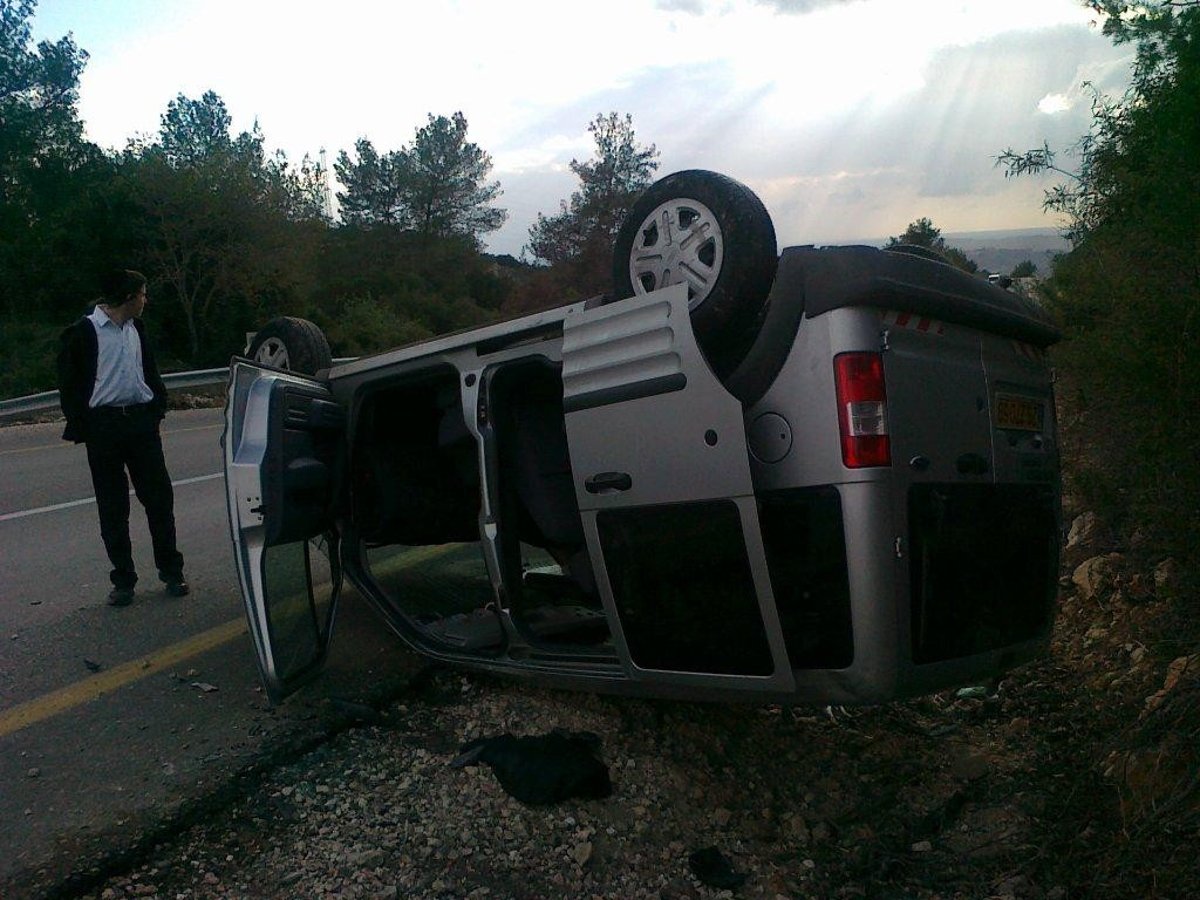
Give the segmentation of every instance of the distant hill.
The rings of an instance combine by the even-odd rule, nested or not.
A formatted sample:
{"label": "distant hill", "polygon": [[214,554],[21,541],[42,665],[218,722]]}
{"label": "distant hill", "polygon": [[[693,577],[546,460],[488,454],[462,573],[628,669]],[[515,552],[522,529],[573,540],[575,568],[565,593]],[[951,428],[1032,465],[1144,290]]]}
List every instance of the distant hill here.
{"label": "distant hill", "polygon": [[996,231],[946,233],[942,235],[948,244],[961,250],[981,268],[991,272],[1008,273],[1022,261],[1030,260],[1037,266],[1038,274],[1044,276],[1050,273],[1054,256],[1069,251],[1071,244],[1055,230],[1048,228]]}
{"label": "distant hill", "polygon": [[[1053,256],[1070,251],[1070,243],[1053,228],[1019,229],[963,232],[944,232],[942,236],[949,245],[962,251],[982,269],[992,272],[1006,274],[1022,261],[1029,260],[1036,264],[1039,276],[1050,275]],[[887,243],[888,238],[869,238],[855,241],[838,241],[837,244],[859,244],[882,247]]]}

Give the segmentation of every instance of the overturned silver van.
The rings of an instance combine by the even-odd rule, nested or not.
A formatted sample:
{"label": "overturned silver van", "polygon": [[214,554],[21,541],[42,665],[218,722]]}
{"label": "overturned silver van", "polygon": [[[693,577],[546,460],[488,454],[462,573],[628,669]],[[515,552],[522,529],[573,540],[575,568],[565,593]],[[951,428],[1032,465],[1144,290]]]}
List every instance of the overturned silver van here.
{"label": "overturned silver van", "polygon": [[330,645],[339,591],[347,579],[413,651],[467,668],[534,678],[566,687],[672,697],[834,704],[872,703],[987,679],[1045,652],[1053,617],[1060,541],[1060,479],[1052,378],[1043,353],[1060,335],[1029,300],[919,253],[857,246],[776,248],[770,218],[748,188],[714,173],[691,171],[658,181],[637,203],[616,242],[613,294],[303,374],[275,367],[285,338],[300,342],[294,355],[329,360],[321,335],[306,322],[271,331],[270,357],[232,361],[223,441],[230,524],[251,631],[267,692],[277,702],[319,671]]}

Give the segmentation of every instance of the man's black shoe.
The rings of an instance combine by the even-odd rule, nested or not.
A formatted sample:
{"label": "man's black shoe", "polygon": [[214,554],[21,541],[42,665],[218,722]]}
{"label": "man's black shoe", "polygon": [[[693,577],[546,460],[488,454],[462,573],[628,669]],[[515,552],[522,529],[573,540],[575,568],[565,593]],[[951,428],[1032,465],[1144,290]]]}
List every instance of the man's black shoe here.
{"label": "man's black shoe", "polygon": [[134,589],[117,587],[112,590],[108,596],[108,605],[115,607],[122,607],[130,605],[134,598]]}
{"label": "man's black shoe", "polygon": [[186,581],[180,580],[168,582],[166,584],[165,591],[168,596],[175,597],[182,597],[190,594],[190,587]]}

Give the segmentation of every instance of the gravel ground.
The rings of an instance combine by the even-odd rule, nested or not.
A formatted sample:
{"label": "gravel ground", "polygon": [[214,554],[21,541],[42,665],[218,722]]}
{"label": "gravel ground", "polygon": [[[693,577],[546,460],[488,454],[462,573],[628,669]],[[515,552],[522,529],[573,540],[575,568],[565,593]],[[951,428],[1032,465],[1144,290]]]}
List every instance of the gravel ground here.
{"label": "gravel ground", "polygon": [[[99,887],[91,897],[159,896],[177,898],[274,897],[734,897],[734,891],[704,887],[688,868],[692,851],[715,846],[747,880],[735,895],[754,897],[979,896],[1063,898],[1064,890],[1013,879],[999,860],[1022,852],[1031,816],[1042,809],[1019,785],[1019,751],[1006,758],[972,745],[971,730],[1001,743],[1010,732],[1019,746],[1028,723],[998,723],[1005,700],[946,696],[856,713],[667,703],[558,692],[441,671],[419,692],[388,707],[378,723],[344,733],[296,763],[279,769],[222,815],[185,833],[136,870]],[[615,789],[608,799],[528,808],[507,795],[487,766],[449,767],[463,741],[500,733],[543,734],[557,728],[598,734]],[[976,886],[939,894],[943,870]]]}

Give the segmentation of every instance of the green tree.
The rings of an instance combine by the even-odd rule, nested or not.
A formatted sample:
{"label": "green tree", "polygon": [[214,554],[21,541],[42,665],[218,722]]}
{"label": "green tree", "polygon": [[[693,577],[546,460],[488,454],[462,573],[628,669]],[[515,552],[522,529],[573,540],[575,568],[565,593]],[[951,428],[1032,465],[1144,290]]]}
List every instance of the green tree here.
{"label": "green tree", "polygon": [[393,151],[381,156],[367,137],[356,140],[353,157],[344,150],[340,151],[334,165],[334,170],[344,190],[337,193],[342,221],[352,225],[394,225],[406,229],[412,225],[409,207],[402,197],[402,171],[405,165],[403,152]]}
{"label": "green tree", "polygon": [[[159,149],[167,163],[177,169],[201,166],[217,156],[230,156],[234,151],[234,140],[230,131],[232,120],[222,99],[212,90],[205,92],[200,99],[191,99],[181,94],[169,102],[167,109],[161,118],[159,137]],[[244,135],[242,139],[252,142],[254,137]]]}
{"label": "green tree", "polygon": [[31,50],[30,23],[36,4],[31,0],[0,0],[0,186],[6,203],[20,200],[30,169],[55,156],[67,162],[78,162],[92,150],[82,139],[82,129],[76,110],[79,77],[87,60],[87,54],[78,48],[69,35],[54,42],[44,40]]}
{"label": "green tree", "polygon": [[476,238],[482,233],[497,230],[507,218],[507,212],[491,205],[502,192],[499,183],[486,180],[492,168],[491,157],[475,144],[466,140],[467,122],[461,111],[450,117],[429,115],[427,125],[417,131],[413,141],[404,154],[402,192],[415,228],[421,235],[443,237],[458,235]]}
{"label": "green tree", "polygon": [[559,214],[551,216],[539,215],[530,230],[527,251],[534,258],[564,269],[568,281],[585,290],[596,290],[607,284],[613,241],[624,217],[640,193],[650,184],[659,164],[656,145],[643,146],[637,142],[631,116],[612,112],[598,115],[587,127],[595,143],[594,158],[584,161],[572,160],[569,166],[580,182],[580,188],[560,204]]}
{"label": "green tree", "polygon": [[44,40],[33,46],[30,23],[36,4],[30,0],[0,0],[0,308],[9,315],[28,315],[32,306],[51,318],[61,314],[86,285],[93,253],[85,246],[95,185],[107,176],[107,168],[98,148],[84,140],[76,108],[79,78],[88,57],[68,35],[56,41]]}
{"label": "green tree", "polygon": [[322,174],[313,168],[293,170],[282,156],[267,158],[258,126],[234,136],[230,130],[231,119],[221,98],[211,91],[196,100],[179,95],[163,114],[156,142],[130,145],[123,156],[122,173],[128,194],[140,214],[143,263],[179,313],[188,356],[193,362],[221,360],[240,345],[240,335],[297,297],[324,224],[314,180]]}
{"label": "green tree", "polygon": [[911,223],[901,235],[889,238],[886,247],[892,247],[902,245],[920,246],[930,250],[939,251],[945,247],[945,242],[941,235],[941,230],[935,226],[929,218],[923,217]]}
{"label": "green tree", "polygon": [[901,235],[889,238],[885,246],[889,248],[906,245],[922,247],[935,253],[952,265],[970,273],[978,272],[978,265],[966,256],[962,251],[947,244],[941,233],[940,228],[936,227],[928,217],[921,217],[910,224]]}
{"label": "green tree", "polygon": [[1037,271],[1037,266],[1030,260],[1024,260],[1016,265],[1010,274],[1012,278],[1030,277],[1036,275]]}
{"label": "green tree", "polygon": [[498,229],[507,218],[507,212],[492,205],[501,194],[500,183],[487,180],[492,167],[491,156],[466,138],[468,125],[465,116],[457,111],[452,117],[428,115],[428,124],[417,130],[411,145],[381,155],[366,137],[356,141],[354,157],[341,150],[334,168],[345,190],[338,193],[343,220],[349,224],[392,225],[430,237],[466,236],[476,241],[480,234]]}

